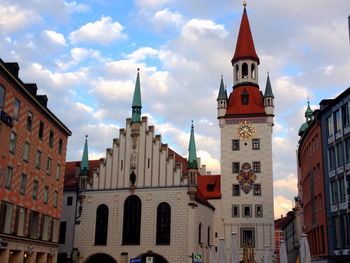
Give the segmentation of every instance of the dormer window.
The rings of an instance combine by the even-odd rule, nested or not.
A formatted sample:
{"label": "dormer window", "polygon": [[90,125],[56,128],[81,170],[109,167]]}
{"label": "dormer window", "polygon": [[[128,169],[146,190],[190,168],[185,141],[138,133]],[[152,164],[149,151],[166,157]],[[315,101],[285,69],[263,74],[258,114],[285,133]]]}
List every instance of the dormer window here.
{"label": "dormer window", "polygon": [[242,66],[242,77],[243,79],[247,79],[248,77],[248,67],[247,63],[243,63]]}
{"label": "dormer window", "polygon": [[249,94],[246,90],[245,88],[241,95],[242,105],[248,105],[249,103]]}

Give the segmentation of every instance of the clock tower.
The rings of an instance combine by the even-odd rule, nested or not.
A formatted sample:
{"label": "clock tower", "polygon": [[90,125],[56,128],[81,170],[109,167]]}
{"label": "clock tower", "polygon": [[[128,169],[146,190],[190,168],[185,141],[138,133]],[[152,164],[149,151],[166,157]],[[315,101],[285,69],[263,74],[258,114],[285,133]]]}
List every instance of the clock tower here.
{"label": "clock tower", "polygon": [[232,232],[236,232],[241,261],[243,254],[243,248],[247,246],[253,248],[256,262],[260,262],[266,250],[274,252],[274,224],[273,191],[272,146],[272,130],[274,118],[274,100],[269,75],[267,79],[265,93],[259,89],[259,78],[258,69],[260,61],[256,52],[247,14],[245,3],[235,51],[231,61],[233,69],[233,87],[228,97],[224,86],[222,77],[217,101],[218,105],[218,117],[220,129],[221,149],[221,182],[222,204],[221,208],[222,224],[222,236],[226,241],[226,247],[230,247],[230,237]]}

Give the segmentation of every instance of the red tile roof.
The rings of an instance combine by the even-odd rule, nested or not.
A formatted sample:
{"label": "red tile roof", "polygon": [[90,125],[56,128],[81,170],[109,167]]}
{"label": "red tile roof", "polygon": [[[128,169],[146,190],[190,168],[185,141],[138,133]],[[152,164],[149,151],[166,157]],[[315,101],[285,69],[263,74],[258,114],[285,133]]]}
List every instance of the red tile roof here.
{"label": "red tile roof", "polygon": [[[221,194],[221,176],[219,175],[201,175],[197,176],[197,181],[198,189],[203,195],[207,200],[210,199],[220,199],[222,195]],[[212,185],[213,189],[212,191],[208,191],[208,185]]]}
{"label": "red tile roof", "polygon": [[[66,162],[65,167],[64,186],[64,188],[78,188],[79,184],[79,175],[80,165],[81,161],[73,161],[69,162]],[[94,169],[99,167],[101,160],[93,160],[89,161],[89,177],[93,177],[93,171]]]}
{"label": "red tile roof", "polygon": [[243,14],[242,16],[240,28],[235,51],[234,55],[231,61],[233,63],[232,64],[239,60],[244,59],[251,59],[255,61],[259,64],[259,58],[256,53],[253,39],[246,10],[246,8],[244,8]]}
{"label": "red tile roof", "polygon": [[[228,108],[227,106],[226,116],[236,116],[243,115],[247,116],[252,115],[261,115],[265,116],[265,111],[263,103],[263,95],[259,88],[255,86],[251,85],[242,85],[234,88],[230,95],[229,99]],[[247,105],[242,105],[242,99],[241,97],[242,93],[248,93],[249,97]]]}
{"label": "red tile roof", "polygon": [[278,229],[284,230],[289,223],[295,218],[294,212],[293,211],[289,211],[285,217],[281,217],[281,218],[275,220],[275,228]]}

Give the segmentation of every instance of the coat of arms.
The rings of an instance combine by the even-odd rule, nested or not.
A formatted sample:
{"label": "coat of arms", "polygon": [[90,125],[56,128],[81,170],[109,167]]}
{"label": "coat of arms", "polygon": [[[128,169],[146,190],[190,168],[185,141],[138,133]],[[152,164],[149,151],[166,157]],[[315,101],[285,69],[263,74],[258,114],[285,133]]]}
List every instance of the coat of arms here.
{"label": "coat of arms", "polygon": [[242,191],[246,194],[248,194],[253,187],[253,185],[256,179],[256,176],[252,170],[250,164],[246,162],[245,161],[242,165],[241,169],[238,176],[237,175],[237,179],[240,184]]}

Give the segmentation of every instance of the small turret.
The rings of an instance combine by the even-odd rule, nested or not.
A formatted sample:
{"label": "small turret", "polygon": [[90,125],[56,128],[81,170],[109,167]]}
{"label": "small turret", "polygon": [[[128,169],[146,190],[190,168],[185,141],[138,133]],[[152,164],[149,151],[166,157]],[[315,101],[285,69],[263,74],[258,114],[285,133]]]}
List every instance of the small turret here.
{"label": "small turret", "polygon": [[87,187],[89,176],[89,169],[88,150],[88,140],[87,142],[88,135],[86,135],[85,142],[82,159],[80,166],[79,179],[79,189],[80,191],[84,191],[88,188]]}
{"label": "small turret", "polygon": [[141,111],[142,105],[141,100],[140,81],[139,73],[139,69],[137,69],[137,75],[134,93],[133,97],[132,108],[132,122],[134,123],[138,122],[137,123],[141,122]]}
{"label": "small turret", "polygon": [[194,134],[194,128],[193,121],[192,121],[190,138],[188,152],[189,150],[188,165],[188,169],[187,173],[188,179],[188,195],[189,193],[191,199],[194,200],[196,192],[197,192],[197,185],[198,165],[197,161],[196,148]]}
{"label": "small turret", "polygon": [[267,77],[267,79],[265,91],[264,96],[264,104],[265,112],[267,116],[267,120],[273,127],[274,109],[274,97],[271,86],[270,78],[268,72]]}
{"label": "small turret", "polygon": [[298,134],[301,138],[303,136],[308,127],[310,123],[313,119],[313,112],[311,108],[310,107],[310,103],[308,100],[307,104],[308,104],[307,108],[305,112],[305,119],[306,119],[305,123],[303,123],[299,129]]}
{"label": "small turret", "polygon": [[224,86],[223,77],[221,74],[221,78],[219,91],[217,99],[217,102],[218,118],[224,117],[225,116],[227,107],[228,99],[227,93],[225,88]]}

